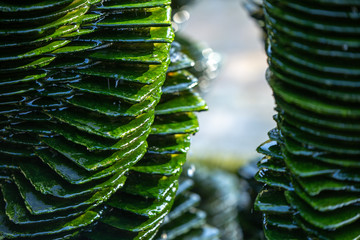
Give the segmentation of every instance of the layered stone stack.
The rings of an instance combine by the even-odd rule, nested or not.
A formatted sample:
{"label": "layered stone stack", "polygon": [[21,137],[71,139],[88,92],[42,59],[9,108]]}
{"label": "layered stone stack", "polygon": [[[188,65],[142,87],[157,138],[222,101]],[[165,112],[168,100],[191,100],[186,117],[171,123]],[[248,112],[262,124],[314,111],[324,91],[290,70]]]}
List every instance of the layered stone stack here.
{"label": "layered stone stack", "polygon": [[152,239],[173,203],[178,184],[178,179],[189,145],[189,136],[198,130],[197,119],[192,112],[207,109],[204,101],[189,89],[197,82],[183,69],[192,64],[189,59],[173,50],[171,68],[164,86],[170,60],[170,48],[174,36],[170,25],[171,19],[170,0],[134,1],[64,0],[60,1],[48,0],[43,2],[3,1],[0,5],[0,60],[1,124],[0,143],[1,165],[0,236],[7,239],[58,239],[77,238],[82,231],[81,238],[102,239],[114,237],[114,235],[103,236],[102,232],[108,228],[115,229],[121,239]]}
{"label": "layered stone stack", "polygon": [[274,117],[278,127],[269,132],[269,140],[257,149],[266,156],[259,163],[260,170],[257,175],[257,179],[265,184],[255,203],[255,207],[264,213],[264,226],[265,234],[268,239],[356,239],[360,237],[360,194],[360,146],[360,110],[359,106],[360,98],[360,16],[359,12],[360,0],[323,0],[309,1],[291,0],[287,1],[265,0],[264,5],[265,20],[268,37],[266,44],[269,66],[266,77],[273,90],[278,114]]}

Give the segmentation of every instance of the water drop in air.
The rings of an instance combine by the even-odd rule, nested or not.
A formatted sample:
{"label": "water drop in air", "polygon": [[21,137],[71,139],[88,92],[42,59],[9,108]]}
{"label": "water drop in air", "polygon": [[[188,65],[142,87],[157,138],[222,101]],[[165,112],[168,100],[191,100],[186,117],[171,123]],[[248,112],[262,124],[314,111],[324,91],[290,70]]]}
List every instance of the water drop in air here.
{"label": "water drop in air", "polygon": [[187,171],[187,175],[190,177],[193,177],[196,170],[195,166],[192,164]]}

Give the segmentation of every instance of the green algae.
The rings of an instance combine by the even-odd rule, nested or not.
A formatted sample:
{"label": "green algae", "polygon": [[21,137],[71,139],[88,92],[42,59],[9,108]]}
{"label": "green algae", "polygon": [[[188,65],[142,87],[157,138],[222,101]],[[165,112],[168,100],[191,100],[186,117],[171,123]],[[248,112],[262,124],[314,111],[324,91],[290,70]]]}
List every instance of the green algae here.
{"label": "green algae", "polygon": [[198,121],[196,115],[193,113],[190,112],[186,113],[182,113],[174,114],[168,115],[170,116],[164,115],[156,116],[154,123],[152,126],[152,134],[173,134],[190,133],[194,133],[198,131],[199,129]]}
{"label": "green algae", "polygon": [[[172,205],[179,175],[189,147],[189,135],[197,131],[198,123],[192,111],[205,110],[205,104],[197,95],[183,92],[187,97],[176,110],[168,104],[161,107],[166,114],[157,120],[155,127],[150,127],[154,119],[154,109],[159,100],[169,61],[170,44],[174,36],[170,26],[170,1],[108,2],[96,5],[100,1],[47,1],[29,6],[23,4],[15,9],[3,8],[14,12],[5,14],[3,20],[12,24],[27,23],[5,32],[10,37],[0,41],[0,47],[10,54],[1,56],[4,63],[0,70],[5,76],[0,91],[4,99],[1,109],[1,120],[5,130],[0,137],[4,141],[0,148],[1,154],[4,158],[0,167],[7,173],[0,178],[10,181],[1,187],[7,204],[2,231],[6,238],[59,239],[76,238],[81,230],[94,228],[89,225],[98,225],[99,232],[91,236],[99,236],[101,225],[120,233],[121,239],[149,239],[155,235],[160,224]],[[113,208],[106,201],[116,193],[122,194],[130,199],[138,199],[119,211],[137,212],[149,217],[144,221],[126,222],[128,215],[108,214],[108,208]],[[173,76],[173,82],[168,85],[168,94],[191,89],[197,81],[192,75],[184,73],[178,78]],[[190,66],[194,63],[183,55],[174,69]],[[149,140],[149,149],[145,140],[154,128],[158,133]],[[34,227],[21,229],[19,225],[30,225]],[[98,221],[101,214],[104,220]]]}
{"label": "green algae", "polygon": [[205,101],[196,93],[189,91],[183,91],[176,95],[166,95],[164,94],[160,102],[159,103],[156,107],[155,112],[158,115],[167,114],[171,114],[175,113],[184,112],[203,111],[208,109],[208,108]]}
{"label": "green algae", "polygon": [[186,155],[182,154],[166,154],[166,156],[163,152],[162,155],[156,155],[154,154],[146,155],[142,161],[134,165],[131,169],[137,172],[144,173],[159,174],[169,176],[179,173],[182,169],[182,167],[186,160]]}
{"label": "green algae", "polygon": [[107,206],[108,205],[112,207],[115,208],[148,218],[159,216],[164,210],[168,208],[172,201],[176,192],[176,188],[173,188],[161,201],[154,199],[145,198],[133,195],[120,192],[111,197],[107,202]]}
{"label": "green algae", "polygon": [[269,189],[263,189],[258,195],[256,199],[254,204],[255,210],[263,211],[264,212],[268,214],[273,214],[271,213],[280,214],[288,214],[292,213],[291,207],[288,203],[285,197],[284,192],[283,190]]}
{"label": "green algae", "polygon": [[92,171],[96,170],[100,168],[108,167],[116,162],[121,161],[131,154],[136,151],[137,153],[145,151],[147,145],[145,141],[146,135],[135,141],[130,145],[123,149],[118,151],[114,151],[92,152],[86,151],[85,149],[77,148],[69,142],[63,139],[57,139],[53,138],[43,139],[46,144],[68,158],[70,160],[74,162],[74,163],[88,171]]}
{"label": "green algae", "polygon": [[111,80],[95,78],[91,79],[82,80],[81,82],[70,84],[71,87],[85,93],[90,93],[114,97],[123,99],[130,102],[137,103],[144,101],[148,97],[157,93],[164,80],[164,76],[159,76],[161,77],[151,84],[147,85],[140,84],[134,83],[130,83],[119,80]]}
{"label": "green algae", "polygon": [[356,221],[360,216],[358,206],[351,206],[345,207],[335,210],[323,212],[319,212],[314,210],[301,200],[294,194],[291,194],[291,192],[286,192],[286,196],[288,201],[294,206],[299,213],[301,217],[311,224],[322,229],[329,230],[334,230],[336,229],[352,223]]}
{"label": "green algae", "polygon": [[108,5],[105,1],[104,5],[101,6],[96,9],[100,9],[108,10],[119,9],[134,9],[139,8],[158,7],[163,6],[170,5],[171,1],[169,0],[152,0],[148,1],[141,1],[137,2],[129,1],[115,1],[113,6],[113,4]]}
{"label": "green algae", "polygon": [[[168,6],[166,7],[150,8],[145,11],[141,10],[135,10],[129,11],[129,14],[127,14],[117,15],[112,16],[111,13],[108,18],[96,24],[96,26],[103,27],[136,27],[143,26],[148,27],[169,26],[170,24],[169,17],[172,9]],[[135,14],[137,18],[133,19],[133,14]],[[129,15],[132,17],[127,16]]]}
{"label": "green algae", "polygon": [[[116,139],[124,137],[129,134],[135,131],[144,125],[147,121],[152,121],[153,115],[151,111],[143,114],[133,119],[125,118],[120,119],[116,118],[112,118],[102,115],[103,116],[96,115],[93,113],[89,113],[79,109],[67,109],[62,111],[50,112],[49,111],[49,115],[56,118],[63,122],[73,126],[81,130],[104,137]],[[79,112],[84,114],[78,114]]]}
{"label": "green algae", "polygon": [[178,176],[176,175],[171,176],[155,175],[143,173],[134,172],[129,175],[125,186],[120,190],[126,193],[156,199],[162,199],[172,188],[176,187],[177,180]]}

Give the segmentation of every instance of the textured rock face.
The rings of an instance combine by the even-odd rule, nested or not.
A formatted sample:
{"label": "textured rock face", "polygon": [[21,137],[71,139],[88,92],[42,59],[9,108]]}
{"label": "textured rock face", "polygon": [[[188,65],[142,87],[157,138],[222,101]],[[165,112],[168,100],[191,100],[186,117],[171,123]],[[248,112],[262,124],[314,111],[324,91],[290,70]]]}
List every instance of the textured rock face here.
{"label": "textured rock face", "polygon": [[178,178],[189,147],[189,137],[198,130],[197,118],[192,112],[207,109],[204,101],[190,89],[196,84],[196,79],[184,69],[194,64],[174,46],[170,52],[173,34],[170,24],[171,9],[169,0],[155,1],[124,1],[70,0],[54,1],[50,0],[38,3],[6,1],[0,4],[0,41],[1,57],[0,104],[1,142],[0,147],[1,165],[0,236],[5,238],[42,239],[58,239],[77,238],[83,230],[88,230],[82,239],[104,239],[110,228],[115,235],[108,234],[109,240],[120,236],[124,239],[149,239],[154,236],[160,224],[172,205],[178,184]]}
{"label": "textured rock face", "polygon": [[360,96],[359,92],[360,60],[359,50],[360,16],[358,12],[360,2],[348,0],[340,1],[325,0],[313,1],[286,1],[264,0],[264,7],[266,27],[268,36],[266,44],[269,65],[267,79],[274,92],[278,114],[274,117],[278,127],[269,132],[269,140],[257,149],[266,156],[259,163],[260,170],[257,175],[257,179],[266,184],[257,199],[255,205],[258,210],[263,211],[265,218],[265,235],[269,239],[357,239],[360,235],[359,182],[360,178],[359,145],[359,106]]}

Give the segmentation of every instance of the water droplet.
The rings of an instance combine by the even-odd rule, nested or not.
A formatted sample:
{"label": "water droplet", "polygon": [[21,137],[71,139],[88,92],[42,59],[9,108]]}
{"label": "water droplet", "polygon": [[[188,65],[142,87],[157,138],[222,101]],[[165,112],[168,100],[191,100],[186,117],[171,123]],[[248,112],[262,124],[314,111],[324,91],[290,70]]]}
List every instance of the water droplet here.
{"label": "water droplet", "polygon": [[178,12],[174,14],[174,15],[173,19],[175,23],[181,24],[185,22],[190,18],[190,14],[189,12],[185,10],[182,10]]}
{"label": "water droplet", "polygon": [[265,175],[264,169],[263,169],[258,172],[258,173],[260,177],[264,177]]}
{"label": "water droplet", "polygon": [[187,169],[187,174],[189,177],[193,177],[196,170],[196,168],[193,164],[191,165],[190,166],[188,170]]}
{"label": "water droplet", "polygon": [[178,24],[177,24],[174,22],[170,23],[172,24],[172,27],[175,33],[176,32],[180,29],[179,28]]}

